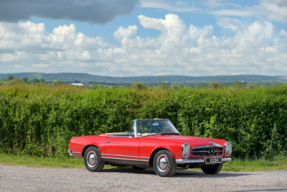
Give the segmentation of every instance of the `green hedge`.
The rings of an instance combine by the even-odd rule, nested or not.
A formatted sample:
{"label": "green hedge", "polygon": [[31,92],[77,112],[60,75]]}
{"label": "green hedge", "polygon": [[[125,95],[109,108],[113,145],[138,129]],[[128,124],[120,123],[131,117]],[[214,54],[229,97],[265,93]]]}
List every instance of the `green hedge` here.
{"label": "green hedge", "polygon": [[102,88],[94,90],[88,90],[67,86],[52,87],[46,86],[29,86],[21,84],[0,87],[0,151],[7,153],[22,153],[39,156],[53,156],[58,157],[67,156],[68,141],[74,136],[99,134],[105,132],[119,132],[128,130],[132,127],[134,118],[169,118],[183,135],[189,135],[218,138],[230,141],[233,145],[233,157],[243,158],[248,157],[271,157],[280,153],[286,154],[287,144],[286,134],[287,130],[287,86],[283,85],[253,89],[235,89],[230,87],[217,89],[199,88],[185,88],[178,90],[164,90],[121,88]]}

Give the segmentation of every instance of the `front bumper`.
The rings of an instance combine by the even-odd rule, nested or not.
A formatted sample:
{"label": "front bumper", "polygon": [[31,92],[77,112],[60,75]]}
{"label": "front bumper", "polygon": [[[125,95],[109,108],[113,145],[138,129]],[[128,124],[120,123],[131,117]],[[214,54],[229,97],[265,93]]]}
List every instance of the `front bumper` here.
{"label": "front bumper", "polygon": [[[175,160],[177,164],[192,164],[205,163],[205,159],[177,159]],[[222,163],[228,162],[233,160],[230,158],[222,158]]]}
{"label": "front bumper", "polygon": [[67,151],[71,157],[72,156],[73,156],[72,152],[69,148],[68,151]]}

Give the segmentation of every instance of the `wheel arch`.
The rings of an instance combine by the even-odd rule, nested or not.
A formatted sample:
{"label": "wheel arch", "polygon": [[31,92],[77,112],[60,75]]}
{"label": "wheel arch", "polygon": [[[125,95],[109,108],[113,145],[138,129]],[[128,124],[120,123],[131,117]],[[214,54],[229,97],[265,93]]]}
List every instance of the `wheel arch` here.
{"label": "wheel arch", "polygon": [[156,153],[161,150],[166,150],[170,152],[172,154],[173,158],[175,157],[172,151],[173,150],[171,150],[166,147],[158,147],[160,148],[156,148],[152,153],[150,156],[149,163],[150,166],[153,167],[153,160]]}
{"label": "wheel arch", "polygon": [[88,147],[95,147],[99,149],[100,151],[100,149],[97,145],[93,144],[90,144],[86,145],[83,149],[81,154],[83,158],[84,157],[85,151],[86,151]]}

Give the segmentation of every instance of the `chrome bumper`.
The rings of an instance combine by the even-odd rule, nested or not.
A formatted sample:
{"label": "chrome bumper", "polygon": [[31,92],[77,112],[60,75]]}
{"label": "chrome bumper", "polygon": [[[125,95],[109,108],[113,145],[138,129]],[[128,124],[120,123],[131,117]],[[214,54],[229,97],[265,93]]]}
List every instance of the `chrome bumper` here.
{"label": "chrome bumper", "polygon": [[[186,163],[190,164],[205,163],[205,159],[177,159],[175,160],[177,164],[186,164]],[[222,162],[224,162],[222,163],[232,161],[232,159],[230,158],[222,158]]]}
{"label": "chrome bumper", "polygon": [[68,151],[67,151],[71,157],[72,156],[73,156],[72,152],[69,148]]}

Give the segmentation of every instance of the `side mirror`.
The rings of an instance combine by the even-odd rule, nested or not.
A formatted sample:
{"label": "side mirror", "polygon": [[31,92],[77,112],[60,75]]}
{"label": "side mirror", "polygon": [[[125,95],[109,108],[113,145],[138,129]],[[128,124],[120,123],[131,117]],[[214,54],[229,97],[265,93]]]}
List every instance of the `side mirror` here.
{"label": "side mirror", "polygon": [[128,134],[131,139],[132,136],[132,132],[128,131],[127,132],[127,136]]}

